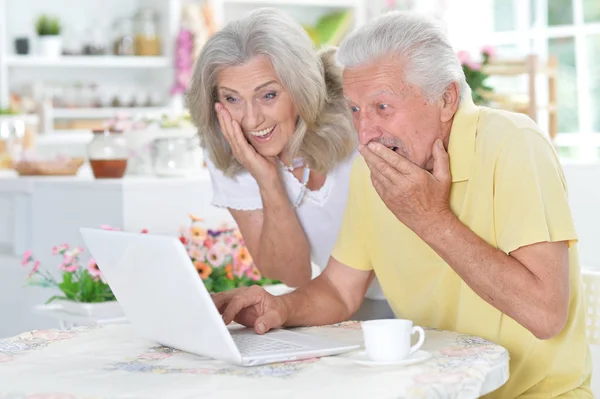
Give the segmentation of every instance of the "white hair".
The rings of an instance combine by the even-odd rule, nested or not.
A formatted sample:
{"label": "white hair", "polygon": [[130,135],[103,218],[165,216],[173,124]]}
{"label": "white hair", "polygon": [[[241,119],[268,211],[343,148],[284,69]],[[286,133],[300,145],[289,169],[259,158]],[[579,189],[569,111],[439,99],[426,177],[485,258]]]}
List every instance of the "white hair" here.
{"label": "white hair", "polygon": [[405,78],[408,83],[418,86],[429,101],[438,101],[453,82],[458,82],[460,89],[460,99],[471,95],[471,90],[468,85],[461,65],[456,54],[451,45],[443,27],[432,19],[414,12],[406,12],[394,11],[382,15],[347,36],[341,44],[338,53],[338,61],[345,67],[349,68],[367,65],[387,56],[400,56],[405,63]]}
{"label": "white hair", "polygon": [[214,106],[217,100],[217,79],[219,72],[228,67],[241,65],[261,54],[269,58],[281,83],[287,90],[299,114],[299,121],[287,147],[292,157],[301,156],[312,169],[326,173],[353,151],[356,139],[349,110],[343,97],[341,77],[342,69],[335,62],[335,49],[326,49],[316,52],[308,33],[287,14],[270,8],[261,8],[250,13],[238,20],[231,22],[212,36],[204,45],[198,57],[192,77],[187,99],[192,119],[197,128],[202,146],[208,149],[209,156],[218,169],[225,171],[229,175],[234,175],[244,169],[233,156],[228,142],[220,131]]}

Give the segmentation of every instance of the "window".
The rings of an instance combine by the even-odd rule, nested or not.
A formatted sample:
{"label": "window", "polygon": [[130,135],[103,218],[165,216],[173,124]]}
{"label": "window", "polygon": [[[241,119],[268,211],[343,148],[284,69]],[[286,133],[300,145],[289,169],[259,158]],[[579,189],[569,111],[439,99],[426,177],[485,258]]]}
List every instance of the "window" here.
{"label": "window", "polygon": [[[596,160],[600,158],[600,0],[493,0],[493,25],[492,44],[497,46],[499,55],[510,57],[518,53],[522,55],[533,53],[539,55],[541,59],[547,59],[550,54],[556,56],[559,66],[557,82],[558,100],[558,136],[556,142],[561,156],[583,160]],[[547,111],[542,108],[539,112],[539,120],[542,128],[547,128]],[[540,90],[538,103],[547,104],[547,90]]]}

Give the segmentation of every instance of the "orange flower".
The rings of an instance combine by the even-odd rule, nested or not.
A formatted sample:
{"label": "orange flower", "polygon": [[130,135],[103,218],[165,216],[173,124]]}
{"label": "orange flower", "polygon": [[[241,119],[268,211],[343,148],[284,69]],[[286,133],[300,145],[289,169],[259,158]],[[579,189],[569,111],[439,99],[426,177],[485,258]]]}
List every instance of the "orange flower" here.
{"label": "orange flower", "polygon": [[207,264],[203,262],[197,261],[194,264],[199,274],[202,279],[203,280],[207,279],[211,274],[212,272],[212,268]]}
{"label": "orange flower", "polygon": [[241,246],[238,252],[238,261],[245,265],[249,265],[252,261],[252,259],[246,247],[242,246]]}
{"label": "orange flower", "polygon": [[229,264],[225,266],[226,275],[227,279],[232,280],[234,279],[233,272],[232,273],[233,266],[230,264]]}
{"label": "orange flower", "polygon": [[205,221],[203,219],[196,216],[190,213],[189,215],[188,215],[192,222],[201,222]]}
{"label": "orange flower", "polygon": [[197,226],[193,226],[190,230],[192,237],[196,239],[204,239],[205,236],[206,238],[207,232],[206,230],[202,228]]}

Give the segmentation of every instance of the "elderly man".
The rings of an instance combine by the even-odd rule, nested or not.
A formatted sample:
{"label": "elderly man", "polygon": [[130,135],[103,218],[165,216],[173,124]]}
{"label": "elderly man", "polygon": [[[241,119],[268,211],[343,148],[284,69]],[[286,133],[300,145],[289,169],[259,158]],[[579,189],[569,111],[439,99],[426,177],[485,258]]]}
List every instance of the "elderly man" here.
{"label": "elderly man", "polygon": [[526,116],[474,106],[460,65],[442,29],[426,19],[410,13],[388,13],[346,37],[337,55],[344,68],[344,90],[358,132],[360,153],[352,172],[350,192],[343,225],[327,268],[320,277],[289,295],[275,298],[258,287],[217,294],[213,298],[226,323],[235,320],[262,333],[281,326],[320,325],[347,320],[358,309],[375,272],[387,298],[396,315],[422,325],[480,336],[503,345],[511,353],[510,381],[490,396],[497,398],[531,397],[592,398],[589,386],[591,366],[586,334],[576,243],[577,238],[569,208],[563,173],[553,148],[534,123]]}

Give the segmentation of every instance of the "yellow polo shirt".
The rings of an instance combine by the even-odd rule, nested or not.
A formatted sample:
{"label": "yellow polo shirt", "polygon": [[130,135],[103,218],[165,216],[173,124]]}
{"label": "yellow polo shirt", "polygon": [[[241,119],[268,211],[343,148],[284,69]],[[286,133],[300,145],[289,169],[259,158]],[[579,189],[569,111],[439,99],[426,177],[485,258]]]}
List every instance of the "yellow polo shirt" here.
{"label": "yellow polo shirt", "polygon": [[508,254],[517,248],[538,242],[570,241],[570,310],[568,323],[560,334],[549,340],[539,340],[518,323],[483,300],[423,241],[392,214],[372,186],[369,170],[361,156],[353,165],[349,198],[340,234],[332,256],[345,265],[361,270],[374,270],[389,302],[397,317],[411,319],[418,325],[450,330],[482,337],[505,347],[510,353],[510,378],[506,385],[485,397],[507,399],[521,396],[529,398],[591,398],[590,382],[591,362],[585,330],[585,314],[576,244],[577,238],[568,202],[564,175],[553,147],[530,119],[522,115],[476,106],[469,98],[461,103],[453,122],[448,149],[452,179],[450,206],[459,219],[486,242]]}

